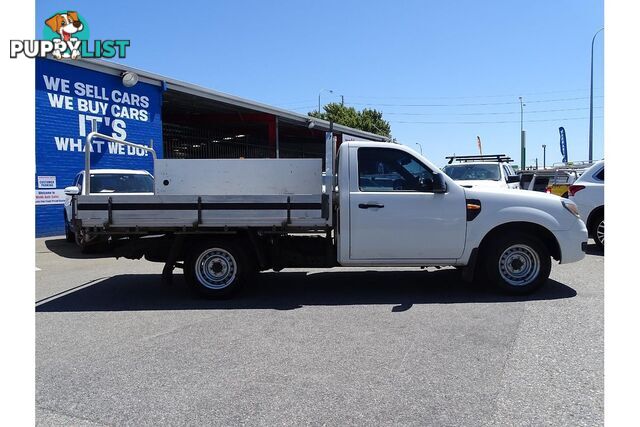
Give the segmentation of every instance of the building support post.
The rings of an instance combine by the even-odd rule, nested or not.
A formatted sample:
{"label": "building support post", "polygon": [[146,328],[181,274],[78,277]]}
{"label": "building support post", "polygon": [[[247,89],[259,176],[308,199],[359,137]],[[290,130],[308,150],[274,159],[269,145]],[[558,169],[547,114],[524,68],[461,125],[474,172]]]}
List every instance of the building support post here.
{"label": "building support post", "polygon": [[279,148],[279,119],[276,115],[275,122],[275,142],[276,158],[278,158],[280,157]]}

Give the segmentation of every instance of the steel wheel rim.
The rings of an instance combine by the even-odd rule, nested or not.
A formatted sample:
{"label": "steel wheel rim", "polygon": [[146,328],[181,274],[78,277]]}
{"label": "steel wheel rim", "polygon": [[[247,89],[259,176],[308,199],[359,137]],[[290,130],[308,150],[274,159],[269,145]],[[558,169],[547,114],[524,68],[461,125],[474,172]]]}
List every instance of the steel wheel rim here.
{"label": "steel wheel rim", "polygon": [[604,220],[603,220],[598,224],[596,232],[596,237],[600,243],[604,246]]}
{"label": "steel wheel rim", "polygon": [[207,288],[215,290],[220,290],[226,288],[235,280],[237,273],[237,264],[234,257],[228,251],[218,248],[210,248],[200,254],[195,263],[195,273],[198,280],[201,284]]}
{"label": "steel wheel rim", "polygon": [[92,236],[88,235],[85,231],[81,230],[80,232],[75,232],[76,238],[76,243],[81,246],[90,244],[92,241],[96,240],[97,236],[96,235]]}
{"label": "steel wheel rim", "polygon": [[509,284],[513,286],[525,286],[533,282],[540,272],[541,265],[539,256],[536,251],[529,246],[522,244],[517,244],[509,247],[502,253],[499,259],[499,271],[502,278]]}

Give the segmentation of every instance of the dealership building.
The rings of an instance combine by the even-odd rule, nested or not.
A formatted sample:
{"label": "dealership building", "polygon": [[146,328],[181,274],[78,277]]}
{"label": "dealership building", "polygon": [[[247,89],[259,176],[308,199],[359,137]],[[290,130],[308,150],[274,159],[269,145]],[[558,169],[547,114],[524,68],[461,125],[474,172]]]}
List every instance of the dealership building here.
{"label": "dealership building", "polygon": [[[152,144],[159,158],[323,158],[325,133],[331,127],[328,122],[143,71],[104,61],[36,59],[36,236],[61,235],[64,231],[63,207],[65,187],[71,185],[76,174],[84,168],[84,143],[92,122],[96,122],[100,133],[144,145]],[[99,140],[92,143],[91,168],[143,169],[153,173],[153,161],[148,153],[119,144]],[[386,141],[386,137],[335,124],[333,128],[338,144],[347,140]]]}

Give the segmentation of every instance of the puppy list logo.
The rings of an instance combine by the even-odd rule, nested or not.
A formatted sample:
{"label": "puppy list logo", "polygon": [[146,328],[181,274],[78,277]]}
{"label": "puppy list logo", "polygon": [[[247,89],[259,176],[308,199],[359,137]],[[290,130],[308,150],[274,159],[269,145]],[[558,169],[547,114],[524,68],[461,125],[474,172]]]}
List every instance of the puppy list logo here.
{"label": "puppy list logo", "polygon": [[28,58],[45,57],[50,54],[57,59],[100,58],[126,58],[126,51],[130,44],[130,40],[96,40],[89,42],[89,29],[85,19],[74,11],[60,11],[44,21],[43,40],[10,40],[10,58],[17,58],[20,53]]}

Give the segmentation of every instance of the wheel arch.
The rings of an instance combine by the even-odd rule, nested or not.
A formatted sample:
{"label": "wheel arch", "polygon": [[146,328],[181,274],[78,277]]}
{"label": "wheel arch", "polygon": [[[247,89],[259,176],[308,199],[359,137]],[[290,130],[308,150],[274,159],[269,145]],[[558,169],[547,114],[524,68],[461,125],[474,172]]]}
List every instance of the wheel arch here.
{"label": "wheel arch", "polygon": [[490,242],[498,236],[510,232],[523,232],[529,234],[538,239],[543,243],[553,258],[559,262],[561,259],[561,251],[560,246],[556,238],[551,231],[541,225],[535,223],[518,221],[520,222],[510,222],[499,225],[490,230],[483,238],[479,246],[479,252],[481,255]]}
{"label": "wheel arch", "polygon": [[261,263],[264,258],[264,248],[261,247],[254,235],[252,230],[241,229],[231,232],[215,232],[193,235],[188,238],[180,252],[179,259],[185,259],[189,250],[193,245],[208,241],[223,241],[232,242],[241,247],[241,248],[252,263]]}
{"label": "wheel arch", "polygon": [[586,226],[590,237],[595,237],[591,235],[593,234],[592,233],[594,223],[600,216],[604,217],[604,205],[602,205],[592,210],[589,215],[586,222]]}

